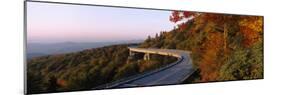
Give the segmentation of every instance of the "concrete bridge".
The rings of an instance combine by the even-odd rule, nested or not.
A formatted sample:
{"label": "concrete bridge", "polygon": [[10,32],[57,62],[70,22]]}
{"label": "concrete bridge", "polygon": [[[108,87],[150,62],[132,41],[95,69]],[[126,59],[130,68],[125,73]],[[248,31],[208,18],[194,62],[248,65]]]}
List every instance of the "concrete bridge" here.
{"label": "concrete bridge", "polygon": [[95,89],[116,88],[130,87],[143,86],[149,86],[160,85],[177,84],[181,83],[186,79],[193,73],[197,70],[192,66],[192,61],[190,57],[190,52],[181,50],[167,49],[157,49],[147,48],[149,49],[143,48],[133,48],[129,47],[130,52],[130,56],[132,56],[136,53],[144,53],[144,57],[145,61],[150,59],[150,54],[155,54],[171,56],[177,57],[178,59],[177,61],[158,69],[152,71],[139,74],[110,83],[96,87]]}
{"label": "concrete bridge", "polygon": [[[144,53],[144,55],[143,59],[146,60],[150,60],[150,54],[156,54],[169,56],[173,56],[178,58],[181,57],[181,54],[173,50],[172,52],[172,50],[164,49],[151,49],[137,48],[130,48],[129,46],[130,53],[129,51],[129,56],[132,57],[137,53]],[[190,52],[185,52],[188,53]]]}

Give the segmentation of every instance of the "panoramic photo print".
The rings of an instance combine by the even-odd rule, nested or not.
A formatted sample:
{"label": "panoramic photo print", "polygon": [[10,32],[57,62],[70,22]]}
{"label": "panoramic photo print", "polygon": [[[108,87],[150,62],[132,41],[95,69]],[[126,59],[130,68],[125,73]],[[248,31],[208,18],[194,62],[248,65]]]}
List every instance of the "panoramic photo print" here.
{"label": "panoramic photo print", "polygon": [[26,94],[64,92],[86,90],[93,90],[123,88],[167,85],[199,83],[229,81],[244,80],[263,79],[263,16],[227,14],[170,10],[148,9],[118,7],[90,5],[40,2],[28,1],[25,4],[25,8],[26,58],[25,68]]}

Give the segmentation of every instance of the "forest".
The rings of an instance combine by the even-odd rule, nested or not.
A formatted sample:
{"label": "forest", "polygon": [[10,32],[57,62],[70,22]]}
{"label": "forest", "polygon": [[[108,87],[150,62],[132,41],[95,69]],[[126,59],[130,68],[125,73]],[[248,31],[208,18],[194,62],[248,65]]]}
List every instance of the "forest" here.
{"label": "forest", "polygon": [[198,71],[190,79],[184,83],[206,82],[219,81],[239,80],[254,79],[263,79],[263,17],[259,16],[235,15],[228,14],[206,13],[176,11],[174,11],[170,17],[170,21],[178,24],[173,30],[169,31],[163,31],[154,37],[149,37],[138,47],[147,48],[154,48],[177,49],[184,50],[192,52],[191,57],[192,55],[193,64],[195,68],[198,68]]}
{"label": "forest", "polygon": [[118,45],[107,46],[99,48],[89,49],[78,52],[63,54],[51,55],[33,58],[27,61],[27,87],[28,93],[45,93],[66,91],[87,90],[103,84],[108,83],[140,73],[141,73],[156,69],[160,67],[177,60],[176,58],[167,56],[152,55],[150,60],[135,59],[129,59],[128,56],[129,52],[128,48],[129,44],[124,44]]}

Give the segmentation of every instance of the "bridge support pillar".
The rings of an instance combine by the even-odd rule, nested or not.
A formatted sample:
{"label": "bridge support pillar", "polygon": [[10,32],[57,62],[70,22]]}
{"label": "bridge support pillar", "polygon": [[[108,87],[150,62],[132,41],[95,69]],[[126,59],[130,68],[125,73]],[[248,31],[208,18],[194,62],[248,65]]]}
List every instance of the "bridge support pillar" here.
{"label": "bridge support pillar", "polygon": [[135,55],[136,54],[132,51],[129,51],[129,59],[134,59]]}
{"label": "bridge support pillar", "polygon": [[150,54],[149,53],[145,53],[144,56],[144,60],[150,60]]}
{"label": "bridge support pillar", "polygon": [[129,56],[133,56],[135,54],[131,51],[129,51]]}

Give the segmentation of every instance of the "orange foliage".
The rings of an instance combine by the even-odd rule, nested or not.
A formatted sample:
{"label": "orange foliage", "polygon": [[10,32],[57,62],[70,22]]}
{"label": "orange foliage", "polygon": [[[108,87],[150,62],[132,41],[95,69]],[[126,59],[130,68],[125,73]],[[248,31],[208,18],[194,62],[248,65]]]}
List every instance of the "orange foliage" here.
{"label": "orange foliage", "polygon": [[204,13],[204,16],[201,18],[215,23],[218,25],[223,25],[224,24],[226,19],[225,20],[226,15],[215,14],[209,13],[211,14],[208,13]]}
{"label": "orange foliage", "polygon": [[201,73],[202,78],[201,81],[204,82],[210,81],[214,81],[218,78],[219,74],[218,71],[220,67],[220,65],[217,60],[218,59],[217,56],[220,52],[221,53],[223,45],[223,35],[221,33],[215,32],[214,33],[210,33],[210,35],[208,37],[208,41],[203,45],[205,48],[205,52],[201,54],[202,58],[202,59],[199,63],[199,67],[201,70],[200,75]]}
{"label": "orange foliage", "polygon": [[187,28],[187,24],[186,23],[182,23],[178,25],[179,28],[181,32],[185,30]]}
{"label": "orange foliage", "polygon": [[66,81],[62,79],[58,79],[60,80],[57,80],[57,84],[63,87],[67,86],[66,85]]}
{"label": "orange foliage", "polygon": [[175,23],[179,21],[184,17],[180,16],[180,12],[178,11],[173,11],[172,14],[172,16],[170,16],[170,21],[174,22]]}
{"label": "orange foliage", "polygon": [[171,16],[170,17],[170,21],[175,23],[182,20],[183,18],[187,18],[193,15],[195,13],[184,11],[185,12],[181,11],[173,11]]}
{"label": "orange foliage", "polygon": [[252,45],[258,41],[262,39],[261,38],[262,34],[261,34],[263,30],[262,29],[262,17],[255,17],[253,16],[249,17],[243,17],[242,15],[240,22],[239,21],[240,29],[241,33],[243,34],[244,38],[243,42],[244,46],[248,47]]}
{"label": "orange foliage", "polygon": [[183,17],[187,18],[193,15],[194,15],[194,13],[185,11],[184,13],[183,11]]}
{"label": "orange foliage", "polygon": [[157,64],[155,63],[151,61],[152,62],[143,62],[138,64],[139,70],[139,72],[143,72],[150,68],[152,68],[150,67],[154,64]]}

